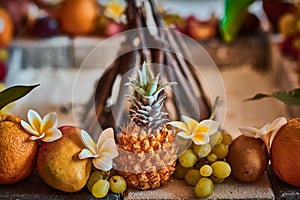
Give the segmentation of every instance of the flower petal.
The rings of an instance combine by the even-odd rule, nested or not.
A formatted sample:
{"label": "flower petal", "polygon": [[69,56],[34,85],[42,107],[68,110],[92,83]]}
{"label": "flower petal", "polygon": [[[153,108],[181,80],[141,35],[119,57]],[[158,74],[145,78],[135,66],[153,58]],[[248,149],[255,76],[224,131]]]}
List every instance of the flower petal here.
{"label": "flower petal", "polygon": [[58,128],[52,127],[54,128],[51,128],[44,132],[45,133],[45,137],[41,140],[44,142],[52,142],[61,138],[62,137],[62,133]]}
{"label": "flower petal", "polygon": [[94,142],[90,136],[85,130],[81,130],[80,135],[81,140],[85,147],[87,147],[92,153],[93,154],[95,155],[96,153],[96,146]]}
{"label": "flower petal", "polygon": [[282,126],[287,123],[287,119],[284,117],[280,117],[276,119],[272,122],[271,123],[269,126],[269,129],[273,130],[277,130],[276,131],[280,129],[281,127]]}
{"label": "flower petal", "polygon": [[111,158],[109,153],[103,153],[100,155],[101,156],[92,160],[94,167],[101,170],[108,171],[111,169],[112,169],[112,165],[113,163],[112,158]]}
{"label": "flower petal", "polygon": [[186,139],[190,139],[194,137],[194,134],[192,133],[190,133],[182,131],[180,132],[178,132],[177,135],[181,137]]}
{"label": "flower petal", "polygon": [[40,126],[42,122],[42,120],[39,114],[35,111],[31,109],[30,109],[27,114],[28,120],[32,128],[33,129],[40,133]]}
{"label": "flower petal", "polygon": [[264,135],[266,135],[272,132],[273,131],[269,129],[269,123],[264,126],[256,133],[255,138],[258,138]]}
{"label": "flower petal", "polygon": [[112,128],[108,128],[101,132],[98,138],[97,145],[97,150],[99,150],[99,149],[107,139],[111,138],[114,139],[114,130]]}
{"label": "flower petal", "polygon": [[56,128],[58,123],[58,118],[56,113],[54,112],[50,113],[48,113],[43,119],[41,124],[40,131],[43,132],[54,127]]}
{"label": "flower petal", "polygon": [[182,117],[183,121],[187,124],[188,128],[189,131],[193,131],[193,130],[198,124],[199,123],[195,120],[186,116],[182,115]]}
{"label": "flower petal", "polygon": [[246,136],[251,137],[255,137],[256,134],[259,130],[255,128],[251,127],[240,127],[238,128],[241,133]]}
{"label": "flower petal", "polygon": [[210,137],[209,139],[209,135],[205,134],[198,134],[196,135],[192,138],[193,142],[197,145],[203,145],[209,143]]}
{"label": "flower petal", "polygon": [[116,144],[114,139],[110,138],[109,139],[104,142],[104,143],[100,148],[98,152],[100,154],[105,153],[103,152],[108,153],[109,153],[112,159],[113,158],[114,158],[118,156],[119,155]]}
{"label": "flower petal", "polygon": [[185,131],[183,132],[188,132],[189,131],[188,128],[187,124],[183,123],[185,122],[177,121],[170,121],[172,122],[168,122],[167,124],[172,126],[176,128]]}
{"label": "flower petal", "polygon": [[97,155],[93,154],[90,150],[86,149],[82,149],[80,153],[78,155],[79,159],[94,158],[98,157],[100,155]]}
{"label": "flower petal", "polygon": [[197,126],[197,130],[200,127],[207,127],[207,131],[204,131],[209,135],[211,135],[215,133],[218,129],[219,123],[215,121],[211,120],[205,120],[201,121]]}
{"label": "flower petal", "polygon": [[32,136],[28,139],[31,140],[39,140],[43,138],[44,138],[45,134],[46,133],[43,133],[39,136]]}
{"label": "flower petal", "polygon": [[33,135],[38,136],[40,135],[37,131],[32,128],[32,126],[25,121],[23,120],[21,120],[21,126],[28,132]]}

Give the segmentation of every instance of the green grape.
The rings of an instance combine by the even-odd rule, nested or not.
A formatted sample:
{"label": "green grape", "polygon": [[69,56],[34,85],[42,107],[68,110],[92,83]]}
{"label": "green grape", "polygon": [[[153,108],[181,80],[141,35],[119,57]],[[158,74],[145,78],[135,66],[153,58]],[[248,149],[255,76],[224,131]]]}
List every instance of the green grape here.
{"label": "green grape", "polygon": [[114,193],[118,193],[116,194],[123,193],[127,188],[127,184],[125,180],[122,176],[116,175],[112,176],[109,180],[110,186],[110,190]]}
{"label": "green grape", "polygon": [[215,148],[212,149],[212,153],[216,155],[218,158],[219,159],[223,159],[227,156],[229,149],[228,151],[228,146],[224,145],[226,144],[221,143],[219,144],[213,147]]}
{"label": "green grape", "polygon": [[213,171],[211,166],[209,165],[203,165],[200,169],[200,175],[204,177],[207,177],[211,175]]}
{"label": "green grape", "polygon": [[223,179],[227,178],[230,174],[231,172],[231,168],[229,164],[224,161],[217,161],[213,163],[212,162],[211,166],[213,170],[213,175],[218,178]]}
{"label": "green grape", "polygon": [[190,170],[186,172],[185,177],[185,179],[186,183],[192,186],[195,186],[201,177],[200,172],[199,174],[199,170],[194,169],[190,169]]}
{"label": "green grape", "polygon": [[186,172],[190,169],[192,168],[186,168],[182,166],[179,164],[177,164],[176,169],[173,175],[175,176],[173,177],[180,179],[184,179],[185,177]]}
{"label": "green grape", "polygon": [[215,184],[219,184],[223,182],[224,182],[225,179],[221,178],[218,178],[212,175],[211,174],[210,178],[213,182]]}
{"label": "green grape", "polygon": [[110,185],[109,181],[100,179],[101,180],[99,180],[93,185],[91,190],[92,194],[95,198],[101,198],[105,197],[108,193],[110,186]]}
{"label": "green grape", "polygon": [[91,191],[92,187],[98,180],[103,179],[103,175],[102,172],[97,170],[98,171],[93,171],[90,176],[88,180],[86,185],[89,191]]}
{"label": "green grape", "polygon": [[222,141],[223,137],[221,132],[219,131],[217,131],[217,132],[210,136],[210,143],[213,148],[216,144],[217,145],[220,144]]}
{"label": "green grape", "polygon": [[223,133],[223,138],[222,143],[228,146],[232,143],[232,136],[231,135],[227,133]]}
{"label": "green grape", "polygon": [[217,161],[218,158],[216,154],[212,153],[211,153],[207,156],[207,160],[211,163],[212,163],[216,161]]}
{"label": "green grape", "polygon": [[194,166],[194,168],[200,170],[201,167],[206,164],[210,164],[209,161],[205,158],[201,158]]}
{"label": "green grape", "polygon": [[198,157],[197,156],[192,149],[188,149],[183,152],[183,153],[179,158],[179,162],[182,166],[187,168],[191,167],[198,161]]}
{"label": "green grape", "polygon": [[198,145],[194,144],[193,147],[193,149],[196,155],[200,158],[206,157],[210,152],[211,150],[211,145],[208,143],[203,145]]}
{"label": "green grape", "polygon": [[208,197],[212,194],[214,186],[212,180],[211,180],[208,178],[200,178],[200,179],[196,185],[194,189],[195,191],[196,196],[200,198],[204,198]]}

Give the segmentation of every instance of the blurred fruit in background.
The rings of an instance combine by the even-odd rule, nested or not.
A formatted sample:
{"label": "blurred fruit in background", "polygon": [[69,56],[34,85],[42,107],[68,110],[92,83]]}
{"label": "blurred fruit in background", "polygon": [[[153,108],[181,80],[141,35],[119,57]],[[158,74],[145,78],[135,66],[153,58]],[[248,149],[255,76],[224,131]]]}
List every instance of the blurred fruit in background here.
{"label": "blurred fruit in background", "polygon": [[172,27],[179,31],[183,33],[185,32],[186,24],[186,19],[177,14],[171,13],[162,13],[164,24],[165,22],[165,26],[170,27]]}
{"label": "blurred fruit in background", "polygon": [[240,34],[246,34],[257,33],[260,29],[260,21],[259,19],[255,14],[248,12],[246,15],[245,19],[240,30]]}
{"label": "blurred fruit in background", "polygon": [[4,8],[0,7],[0,47],[7,47],[10,43],[13,37],[14,31],[14,27],[13,22],[9,14]]}
{"label": "blurred fruit in background", "polygon": [[1,61],[0,62],[0,82],[3,82],[5,80],[7,73],[7,66],[5,62]]}
{"label": "blurred fruit in background", "polygon": [[123,31],[124,29],[124,28],[123,24],[117,22],[111,19],[109,19],[103,15],[99,15],[98,19],[97,28],[97,33],[102,36],[109,37],[119,33]]}
{"label": "blurred fruit in background", "polygon": [[68,34],[73,35],[84,35],[93,33],[96,29],[97,23],[97,17],[99,14],[99,9],[96,0],[65,0],[61,2],[57,11],[57,15],[61,28],[62,31]]}
{"label": "blurred fruit in background", "polygon": [[198,41],[201,41],[210,39],[216,37],[217,33],[218,26],[219,20],[213,15],[207,20],[200,20],[193,16],[188,17],[186,23],[186,34]]}
{"label": "blurred fruit in background", "polygon": [[36,20],[33,26],[33,28],[32,30],[33,34],[39,37],[49,37],[54,36],[60,33],[60,29],[58,20],[56,18],[49,16],[45,16],[47,17],[43,17]]}
{"label": "blurred fruit in background", "polygon": [[283,55],[288,57],[296,61],[299,57],[300,43],[300,8],[296,7],[291,8],[286,12],[281,15],[278,19],[277,25],[279,33],[282,37],[282,40],[279,45],[280,46],[280,50]]}
{"label": "blurred fruit in background", "polygon": [[287,12],[291,9],[293,8],[293,4],[284,0],[263,0],[263,8],[270,22],[274,32],[278,32],[278,21],[281,16],[282,15]]}
{"label": "blurred fruit in background", "polygon": [[5,9],[8,14],[9,14],[11,21],[12,25],[14,28],[12,32],[19,32],[24,28],[26,21],[26,14],[28,10],[28,8],[29,0],[0,0],[0,4],[1,8]]}

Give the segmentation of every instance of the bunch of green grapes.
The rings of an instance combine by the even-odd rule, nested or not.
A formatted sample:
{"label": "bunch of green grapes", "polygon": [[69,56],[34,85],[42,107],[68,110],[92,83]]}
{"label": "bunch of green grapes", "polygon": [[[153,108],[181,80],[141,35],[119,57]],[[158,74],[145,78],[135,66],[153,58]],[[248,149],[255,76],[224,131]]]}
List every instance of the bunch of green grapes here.
{"label": "bunch of green grapes", "polygon": [[110,174],[110,172],[96,170],[91,173],[86,185],[88,189],[92,194],[95,198],[103,198],[108,194],[109,190],[114,193],[118,193],[116,194],[123,193],[127,188],[127,184],[125,180],[122,176]]}
{"label": "bunch of green grapes", "polygon": [[231,173],[231,169],[230,165],[226,161],[226,157],[228,153],[228,148],[232,141],[232,138],[230,134],[217,131],[216,133],[210,136],[210,142],[204,145],[200,145],[192,144],[189,149],[185,150],[179,158],[174,175],[176,178],[183,179],[187,182],[186,183],[194,187],[194,190],[197,197],[207,197],[211,195],[213,191],[214,184],[218,184],[223,182]]}

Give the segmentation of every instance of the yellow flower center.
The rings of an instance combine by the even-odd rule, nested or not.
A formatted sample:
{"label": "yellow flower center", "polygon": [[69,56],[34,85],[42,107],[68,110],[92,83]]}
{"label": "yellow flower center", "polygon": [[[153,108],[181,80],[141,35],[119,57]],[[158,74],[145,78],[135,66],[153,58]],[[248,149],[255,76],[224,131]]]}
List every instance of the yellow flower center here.
{"label": "yellow flower center", "polygon": [[209,128],[206,126],[198,126],[196,130],[194,131],[195,137],[194,135],[194,140],[198,141],[202,141],[204,140],[204,136],[203,133],[205,133],[209,131]]}
{"label": "yellow flower center", "polygon": [[108,4],[106,8],[109,14],[115,17],[119,17],[122,13],[123,15],[123,13],[125,9],[125,7],[120,4],[116,2],[112,2]]}

